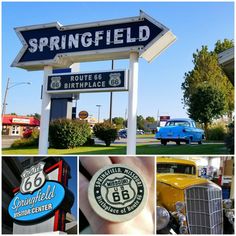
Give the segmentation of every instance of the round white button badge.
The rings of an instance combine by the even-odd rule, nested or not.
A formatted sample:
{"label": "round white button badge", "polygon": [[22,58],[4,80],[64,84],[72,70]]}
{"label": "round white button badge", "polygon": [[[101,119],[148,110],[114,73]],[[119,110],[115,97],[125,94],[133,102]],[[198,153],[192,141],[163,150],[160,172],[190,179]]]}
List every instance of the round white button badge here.
{"label": "round white button badge", "polygon": [[116,222],[122,222],[127,221],[135,217],[142,211],[145,206],[147,201],[148,191],[144,180],[140,173],[139,173],[134,169],[129,166],[121,164],[114,164],[106,166],[95,173],[90,182],[88,192],[88,198],[91,206],[96,213],[101,217],[109,221]]}

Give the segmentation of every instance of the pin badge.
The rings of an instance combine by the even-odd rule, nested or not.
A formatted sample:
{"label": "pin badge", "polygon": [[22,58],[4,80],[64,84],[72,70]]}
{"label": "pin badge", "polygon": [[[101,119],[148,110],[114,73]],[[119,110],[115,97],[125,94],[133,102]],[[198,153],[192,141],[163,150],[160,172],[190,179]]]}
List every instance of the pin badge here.
{"label": "pin badge", "polygon": [[90,182],[88,192],[88,198],[91,206],[96,213],[101,217],[107,220],[114,222],[120,222],[127,221],[133,218],[139,214],[146,205],[148,192],[145,182],[141,174],[134,169],[129,166],[121,164],[114,164],[106,166],[95,173]]}

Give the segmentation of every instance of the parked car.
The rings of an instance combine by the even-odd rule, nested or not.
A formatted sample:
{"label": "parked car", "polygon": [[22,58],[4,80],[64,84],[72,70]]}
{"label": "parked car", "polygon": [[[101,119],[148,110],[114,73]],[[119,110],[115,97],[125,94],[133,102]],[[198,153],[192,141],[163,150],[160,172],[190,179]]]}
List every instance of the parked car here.
{"label": "parked car", "polygon": [[[127,138],[127,129],[122,129],[118,131],[118,138]],[[136,133],[138,135],[143,135],[144,133],[144,131],[142,130],[137,130]]]}
{"label": "parked car", "polygon": [[181,142],[185,142],[187,144],[191,144],[191,142],[198,142],[198,144],[201,144],[203,139],[205,138],[204,130],[197,128],[196,125],[195,121],[191,119],[171,119],[167,121],[165,126],[164,127],[160,127],[157,131],[155,135],[155,138],[161,141],[161,144],[166,145],[168,141],[172,141],[176,142],[177,145],[180,145]]}
{"label": "parked car", "polygon": [[125,129],[121,129],[123,130],[119,130],[118,134],[118,138],[127,138],[127,130]]}
{"label": "parked car", "polygon": [[32,135],[33,129],[27,128],[23,131],[23,136],[24,138],[28,138]]}
{"label": "parked car", "polygon": [[141,135],[145,134],[144,133],[144,131],[142,130],[138,130],[137,129],[136,134]]}
{"label": "parked car", "polygon": [[234,233],[233,224],[234,226],[234,212],[232,209],[232,200],[227,200],[230,204],[223,209],[222,190],[219,186],[209,180],[203,178],[199,178],[197,174],[198,173],[196,163],[188,160],[169,158],[157,158],[156,165],[157,163],[157,234],[221,234],[225,233],[224,228],[229,231],[226,233]]}

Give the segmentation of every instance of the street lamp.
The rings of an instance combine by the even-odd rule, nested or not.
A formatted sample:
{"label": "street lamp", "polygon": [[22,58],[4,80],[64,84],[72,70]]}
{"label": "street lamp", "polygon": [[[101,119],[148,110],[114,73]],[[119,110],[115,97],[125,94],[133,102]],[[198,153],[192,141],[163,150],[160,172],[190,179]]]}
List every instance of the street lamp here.
{"label": "street lamp", "polygon": [[4,115],[6,111],[6,107],[7,103],[6,102],[7,98],[8,90],[19,85],[21,85],[25,84],[29,85],[32,83],[30,82],[26,82],[12,83],[12,85],[10,85],[10,78],[8,78],[7,83],[6,89],[5,91],[3,104],[2,115]]}
{"label": "street lamp", "polygon": [[100,107],[103,105],[96,105],[98,108],[98,123],[100,123]]}

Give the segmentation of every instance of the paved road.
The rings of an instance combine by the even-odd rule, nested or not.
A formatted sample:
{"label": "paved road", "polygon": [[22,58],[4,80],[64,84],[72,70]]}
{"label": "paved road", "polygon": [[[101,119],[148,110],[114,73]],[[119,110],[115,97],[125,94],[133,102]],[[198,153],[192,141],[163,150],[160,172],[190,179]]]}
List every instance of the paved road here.
{"label": "paved road", "polygon": [[[146,138],[138,137],[136,140],[137,144],[151,145],[152,144],[161,145],[159,141],[153,138],[149,138],[145,137]],[[11,137],[6,136],[2,136],[2,148],[6,148],[10,147],[14,140],[18,139],[21,137],[9,136]],[[116,145],[123,144],[127,144],[127,139],[122,139],[124,138],[117,140],[115,140],[114,144],[118,144]],[[95,143],[98,144],[104,144],[104,142],[96,138],[95,139]],[[176,145],[176,143],[174,142],[168,142],[167,146],[168,145]],[[224,142],[220,143],[205,143],[204,141],[204,145],[207,144],[221,144]],[[191,144],[194,145],[198,143],[196,143]]]}
{"label": "paved road", "polygon": [[2,148],[7,148],[11,146],[11,145],[15,140],[21,138],[18,136],[7,136],[3,135],[2,138]]}
{"label": "paved road", "polygon": [[[152,144],[161,145],[160,141],[155,139],[156,138],[145,138],[147,137],[143,138],[139,137],[136,139],[136,143],[139,144],[150,145]],[[115,140],[116,141],[112,144],[127,144],[127,139],[125,139],[121,138],[123,139]],[[216,142],[218,143],[214,142],[215,143],[209,142],[204,142],[203,145],[208,144],[221,144],[224,142]],[[95,139],[95,143],[98,144],[104,144],[104,142],[96,138]],[[174,142],[168,142],[167,146],[168,145],[176,145],[176,143]],[[198,145],[197,143],[193,143],[190,145]],[[183,143],[180,144],[185,145],[184,141]]]}

